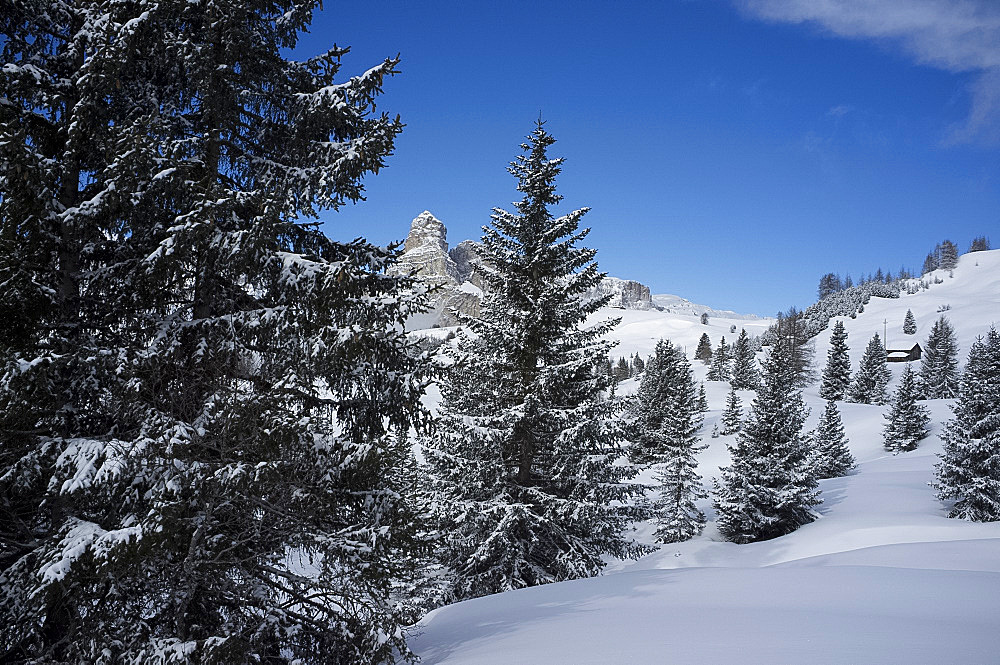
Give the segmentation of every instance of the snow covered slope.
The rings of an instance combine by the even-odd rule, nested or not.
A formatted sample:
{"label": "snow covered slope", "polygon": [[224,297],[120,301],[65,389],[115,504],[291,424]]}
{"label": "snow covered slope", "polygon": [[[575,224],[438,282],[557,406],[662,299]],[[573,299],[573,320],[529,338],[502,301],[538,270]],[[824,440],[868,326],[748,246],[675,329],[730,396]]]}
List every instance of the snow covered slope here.
{"label": "snow covered slope", "polygon": [[[935,321],[943,315],[949,319],[957,334],[960,348],[959,358],[963,366],[970,347],[978,335],[984,335],[992,324],[1000,325],[1000,249],[962,255],[954,271],[938,270],[924,277],[922,281],[929,282],[929,288],[913,294],[902,293],[899,299],[873,298],[857,318],[837,317],[831,320],[829,329],[837,319],[844,321],[849,336],[848,343],[851,349],[852,368],[856,370],[869,339],[876,333],[881,337],[886,330],[886,347],[890,349],[908,347],[917,342],[923,346]],[[817,362],[824,363],[829,345],[829,330],[816,337]],[[917,324],[917,334],[905,335],[902,331],[903,322],[907,309],[913,310]],[[889,364],[894,368],[898,371],[902,364]],[[932,283],[939,278],[942,283]]]}
{"label": "snow covered slope", "polygon": [[[882,449],[883,406],[840,404],[848,438],[859,466],[851,476],[820,482],[824,500],[818,520],[783,538],[744,546],[721,541],[709,501],[701,502],[710,520],[704,534],[690,541],[668,546],[636,562],[612,562],[604,577],[555,584],[468,601],[435,610],[417,626],[411,644],[426,665],[682,663],[1000,663],[1000,523],[978,524],[949,519],[929,484],[940,447],[941,423],[950,417],[949,401],[929,401],[934,422],[930,434],[915,451],[892,456]],[[926,290],[894,300],[873,299],[856,319],[845,319],[855,369],[870,336],[887,326],[889,343],[923,341],[943,305],[958,334],[963,365],[970,343],[1000,319],[1000,250],[964,255],[952,276]],[[676,316],[654,317],[657,312],[613,312],[626,317],[616,333],[622,353],[648,353],[661,335],[691,349],[706,326]],[[726,445],[732,437],[704,438],[710,447],[699,457],[707,485],[729,459]],[[704,432],[718,422],[728,385],[709,382],[710,411]],[[813,414],[806,426],[814,427],[822,406],[814,385],[804,392]],[[907,308],[917,317],[918,334],[904,337],[900,328]],[[750,324],[710,319],[712,344],[733,325]],[[817,364],[825,362],[829,332],[817,338]],[[647,542],[652,528],[638,524],[636,538]],[[742,392],[745,408],[754,394]],[[696,373],[703,379],[704,366],[696,362]]]}
{"label": "snow covered slope", "polygon": [[[688,358],[692,357],[702,334],[707,333],[714,349],[724,335],[728,343],[735,341],[741,329],[745,328],[750,335],[758,336],[774,323],[774,319],[735,314],[728,317],[710,315],[707,326],[700,323],[701,310],[696,314],[674,309],[654,310],[626,310],[615,308],[603,308],[589,318],[588,323],[610,318],[621,318],[621,322],[611,336],[620,343],[611,351],[613,357],[630,356],[637,352],[644,358],[652,354],[658,340],[664,337],[687,351]],[[737,332],[731,332],[734,325]]]}

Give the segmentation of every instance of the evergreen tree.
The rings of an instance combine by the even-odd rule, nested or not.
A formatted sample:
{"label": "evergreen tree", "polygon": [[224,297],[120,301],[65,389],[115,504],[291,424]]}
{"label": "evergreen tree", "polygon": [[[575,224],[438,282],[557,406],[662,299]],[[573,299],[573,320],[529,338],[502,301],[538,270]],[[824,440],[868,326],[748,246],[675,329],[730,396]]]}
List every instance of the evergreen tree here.
{"label": "evergreen tree", "polygon": [[731,366],[730,349],[726,342],[724,335],[712,356],[710,368],[707,375],[707,380],[714,381],[729,381],[731,376]]}
{"label": "evergreen tree", "polygon": [[792,377],[795,386],[800,388],[809,384],[814,378],[812,367],[814,354],[814,349],[809,340],[809,336],[806,325],[806,320],[803,313],[792,307],[787,312],[779,313],[777,322],[774,327],[774,339],[778,339],[787,348],[794,372]]}
{"label": "evergreen tree", "polygon": [[[408,279],[385,274],[397,253],[365,243],[332,243],[309,218],[362,196],[362,178],[382,167],[402,123],[373,113],[374,101],[397,62],[388,61],[343,83],[336,82],[344,49],[336,48],[301,64],[281,56],[309,23],[312,5],[280,2],[261,7],[212,0],[200,3],[14,3],[2,17],[4,102],[1,106],[0,271],[20,263],[12,283],[41,293],[0,353],[0,423],[3,507],[3,556],[0,574],[0,638],[6,658],[39,662],[251,662],[274,661],[374,663],[406,654],[401,627],[415,619],[393,600],[416,528],[411,508],[391,485],[397,458],[385,431],[419,421],[423,365],[398,325],[423,305]],[[305,577],[293,558],[316,562],[315,573]]]}
{"label": "evergreen tree", "polygon": [[695,359],[703,361],[707,365],[712,357],[712,349],[710,340],[707,333],[703,333],[700,339],[695,352]]}
{"label": "evergreen tree", "polygon": [[653,504],[654,515],[658,525],[655,535],[659,542],[677,542],[688,539],[700,533],[706,519],[694,503],[699,499],[707,497],[696,469],[695,455],[704,449],[696,435],[702,424],[692,372],[683,352],[667,341],[660,340],[632,406],[636,434],[629,454],[634,463],[658,465],[654,478],[657,484],[658,497]]}
{"label": "evergreen tree", "polygon": [[615,377],[617,382],[620,382],[629,379],[631,374],[631,369],[627,360],[623,355],[619,360],[615,368]]}
{"label": "evergreen tree", "polygon": [[990,244],[989,239],[985,236],[978,236],[972,240],[968,251],[969,253],[981,251],[986,251],[990,250]]}
{"label": "evergreen tree", "polygon": [[632,375],[635,376],[642,374],[645,368],[645,363],[638,353],[636,353],[633,360],[632,367]]}
{"label": "evergreen tree", "polygon": [[833,400],[829,400],[820,418],[818,426],[813,436],[811,459],[810,463],[816,476],[821,479],[837,477],[845,475],[855,466],[855,461],[848,447],[841,416],[836,404]]}
{"label": "evergreen tree", "polygon": [[709,319],[708,314],[706,313],[702,313],[700,317],[700,323],[703,325],[708,325]]}
{"label": "evergreen tree", "polygon": [[914,450],[921,439],[925,438],[928,433],[927,427],[930,420],[929,412],[925,406],[917,403],[918,391],[915,375],[908,363],[903,371],[900,383],[891,401],[890,411],[885,417],[887,421],[884,430],[884,445],[887,451],[900,452]]}
{"label": "evergreen tree", "polygon": [[760,375],[757,366],[756,353],[744,328],[732,348],[733,359],[731,384],[734,389],[754,390],[758,389],[760,384]]}
{"label": "evergreen tree", "polygon": [[695,433],[701,425],[702,417],[698,411],[697,394],[688,362],[682,351],[666,340],[659,340],[629,410],[634,432],[632,445],[629,449],[629,457],[634,464],[654,464],[662,462],[669,456],[669,447],[679,440]]}
{"label": "evergreen tree", "polygon": [[940,500],[955,499],[949,517],[983,522],[1000,520],[1000,416],[1000,335],[994,327],[984,341],[981,337],[972,345],[962,379],[958,398],[953,408],[954,418],[946,424],[943,435],[944,449],[936,469],[936,487]]}
{"label": "evergreen tree", "polygon": [[952,270],[957,267],[959,254],[958,247],[954,243],[949,240],[944,240],[940,245],[940,250],[939,268],[945,270]]}
{"label": "evergreen tree", "polygon": [[764,365],[763,385],[752,404],[748,417],[730,450],[732,462],[730,466],[720,469],[721,477],[717,482],[715,504],[720,532],[728,540],[739,543],[765,540],[787,534],[816,518],[812,507],[820,502],[816,479],[809,465],[807,441],[803,437],[802,428],[808,413],[800,392],[794,386],[795,366],[789,342],[774,345]]}
{"label": "evergreen tree", "polygon": [[818,296],[820,300],[822,300],[833,294],[842,290],[843,286],[838,276],[833,273],[826,273],[820,280],[818,290]]}
{"label": "evergreen tree", "polygon": [[925,258],[922,268],[922,275],[925,275],[939,268],[939,257],[937,253],[931,251]]}
{"label": "evergreen tree", "polygon": [[618,383],[616,372],[609,355],[602,360],[601,369],[602,367],[602,374],[606,376],[612,385],[612,386]]}
{"label": "evergreen tree", "polygon": [[933,325],[923,350],[919,375],[922,395],[925,399],[943,399],[955,397],[959,389],[958,344],[954,330],[947,318],[942,315]]}
{"label": "evergreen tree", "polygon": [[734,386],[728,393],[726,407],[721,417],[723,428],[720,433],[724,435],[734,434],[740,430],[742,426],[742,409],[741,402]]}
{"label": "evergreen tree", "polygon": [[854,381],[848,389],[846,396],[849,402],[880,405],[885,403],[887,386],[891,377],[891,373],[887,366],[887,355],[877,332],[870,341],[860,362],[858,371],[855,376]]}
{"label": "evergreen tree", "polygon": [[704,413],[709,411],[709,406],[706,392],[705,388],[704,383],[701,383],[699,389],[698,403],[698,407],[699,411]]}
{"label": "evergreen tree", "polygon": [[[79,573],[50,581],[41,578],[42,561],[57,563],[60,540],[80,511],[79,499],[61,488],[67,478],[57,476],[57,466],[65,454],[72,463],[76,445],[100,454],[115,426],[110,398],[123,388],[105,351],[108,341],[99,324],[116,294],[103,292],[83,279],[85,274],[108,267],[103,256],[116,229],[107,211],[110,206],[108,179],[93,177],[112,159],[105,99],[112,95],[111,82],[91,76],[87,85],[80,85],[96,57],[85,54],[111,30],[98,29],[102,7],[90,3],[38,2],[5,3],[0,15],[0,88],[4,99],[0,107],[0,343],[0,523],[0,660],[66,662],[87,657],[68,642],[79,639],[80,625],[71,618]],[[94,497],[94,513],[108,505],[108,497]],[[101,456],[94,454],[95,468],[100,468]],[[98,637],[107,634],[95,626]]]}
{"label": "evergreen tree", "polygon": [[831,335],[826,365],[823,372],[819,395],[826,400],[843,400],[850,383],[850,368],[849,349],[846,342],[848,336],[843,321],[838,320],[834,325]]}
{"label": "evergreen tree", "polygon": [[916,334],[917,330],[917,326],[914,315],[909,308],[905,316],[902,330],[904,334],[911,335]]}
{"label": "evergreen tree", "polygon": [[593,261],[595,251],[577,246],[588,232],[577,228],[586,208],[555,218],[549,208],[559,202],[554,183],[563,161],[546,157],[553,140],[540,120],[509,169],[523,195],[514,213],[495,208],[491,225],[484,230],[481,266],[485,269],[486,295],[479,315],[468,320],[470,334],[460,337],[461,362],[442,392],[441,418],[435,434],[425,447],[445,540],[441,555],[453,574],[453,597],[458,599],[597,574],[605,565],[604,556],[629,557],[645,550],[622,535],[635,513],[627,503],[641,488],[625,482],[636,473],[630,465],[616,465],[623,433],[615,418],[616,404],[606,398],[607,382],[597,368],[611,345],[602,339],[618,321],[582,328],[585,319],[607,303],[607,297],[586,301],[582,297],[604,278]]}

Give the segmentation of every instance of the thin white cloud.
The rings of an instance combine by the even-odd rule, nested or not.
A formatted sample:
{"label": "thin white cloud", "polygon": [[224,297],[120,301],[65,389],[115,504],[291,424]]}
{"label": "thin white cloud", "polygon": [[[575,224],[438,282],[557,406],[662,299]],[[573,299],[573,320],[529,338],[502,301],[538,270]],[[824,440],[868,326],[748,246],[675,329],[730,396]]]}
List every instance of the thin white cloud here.
{"label": "thin white cloud", "polygon": [[971,106],[969,116],[961,126],[952,128],[950,140],[957,142],[989,141],[1000,142],[1000,0],[735,0],[746,12],[761,19],[777,22],[814,24],[838,36],[847,38],[872,39],[901,50],[919,63],[955,73],[976,73],[975,82],[970,86]]}
{"label": "thin white cloud", "polygon": [[827,115],[837,118],[843,117],[852,111],[853,107],[844,104],[840,104],[831,108],[827,111]]}

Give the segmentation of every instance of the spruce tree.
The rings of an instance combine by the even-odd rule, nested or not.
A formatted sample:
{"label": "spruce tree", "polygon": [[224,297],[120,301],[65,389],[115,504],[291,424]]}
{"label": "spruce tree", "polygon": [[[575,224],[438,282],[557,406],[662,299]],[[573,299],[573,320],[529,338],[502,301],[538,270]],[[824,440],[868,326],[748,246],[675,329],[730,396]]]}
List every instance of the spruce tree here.
{"label": "spruce tree", "polygon": [[620,382],[629,379],[631,374],[631,369],[627,360],[623,355],[616,364],[615,371],[616,382]]}
{"label": "spruce tree", "polygon": [[757,390],[760,385],[760,374],[757,366],[756,353],[744,328],[732,348],[732,373],[731,384],[734,389]]}
{"label": "spruce tree", "polygon": [[835,274],[831,273],[826,273],[820,280],[818,290],[818,296],[820,300],[822,300],[835,293],[842,290],[843,286],[839,277]]}
{"label": "spruce tree", "polygon": [[740,430],[742,426],[742,409],[741,402],[734,386],[732,387],[727,397],[726,407],[722,415],[721,419],[723,426],[720,434],[725,435],[734,434]]}
{"label": "spruce tree", "polygon": [[836,404],[833,400],[828,400],[813,436],[810,463],[817,478],[821,479],[837,477],[845,475],[855,466],[855,461],[848,447],[841,416]]}
{"label": "spruce tree", "polygon": [[835,324],[830,339],[830,347],[828,351],[827,362],[823,372],[819,395],[826,400],[843,400],[850,383],[850,368],[849,349],[846,342],[848,336],[843,321],[838,320]]}
{"label": "spruce tree", "polygon": [[645,363],[638,353],[636,353],[633,360],[632,367],[632,375],[637,376],[643,373],[645,368]]}
{"label": "spruce tree", "polygon": [[925,275],[939,268],[939,258],[935,253],[931,252],[926,256],[922,266],[922,275]]}
{"label": "spruce tree", "polygon": [[794,386],[795,367],[793,351],[788,342],[780,342],[772,347],[764,366],[763,385],[752,404],[748,417],[730,450],[732,460],[730,466],[720,469],[721,477],[717,482],[715,504],[720,532],[728,541],[745,543],[773,538],[789,533],[816,518],[812,507],[820,502],[816,479],[810,466],[809,451],[802,429],[807,413],[801,394]]}
{"label": "spruce tree", "polygon": [[905,316],[902,330],[904,334],[911,335],[916,334],[917,330],[917,326],[914,315],[909,308]]}
{"label": "spruce tree", "polygon": [[954,416],[945,426],[943,436],[944,450],[936,467],[936,487],[939,499],[955,501],[949,513],[950,517],[982,522],[1000,520],[1000,420],[1000,335],[994,327],[984,341],[981,337],[972,345],[962,379],[958,398],[953,408]]}
{"label": "spruce tree", "polygon": [[[392,59],[344,82],[338,81],[342,47],[298,63],[282,56],[310,21],[312,5],[278,2],[265,6],[210,0],[199,3],[15,3],[2,20],[5,103],[0,108],[4,168],[0,169],[0,271],[22,262],[13,282],[45,297],[27,305],[18,334],[0,352],[0,449],[4,450],[2,491],[32,535],[4,553],[0,581],[0,638],[10,659],[43,662],[252,662],[273,661],[374,663],[407,654],[401,627],[414,619],[393,598],[417,529],[411,509],[392,485],[398,458],[386,432],[419,421],[423,366],[399,325],[423,305],[409,279],[385,274],[397,253],[359,241],[337,244],[321,234],[311,217],[362,197],[364,176],[380,169],[403,125],[373,111],[374,100],[397,64]],[[297,561],[315,564],[306,576]]]}
{"label": "spruce tree", "polygon": [[634,433],[632,444],[629,449],[629,457],[634,464],[654,464],[662,462],[671,456],[673,448],[691,440],[700,427],[703,419],[698,408],[698,396],[689,364],[681,349],[672,345],[668,340],[660,340],[629,408]]}
{"label": "spruce tree", "polygon": [[707,380],[714,381],[729,381],[731,376],[731,366],[730,349],[723,335],[720,341],[719,345],[713,353],[711,360],[710,368],[707,375]]}
{"label": "spruce tree", "polygon": [[690,366],[682,351],[667,341],[661,340],[644,376],[632,408],[636,433],[629,453],[633,463],[657,465],[654,476],[658,496],[652,505],[657,526],[655,538],[662,543],[685,541],[701,532],[706,518],[694,503],[707,496],[697,471],[696,454],[704,449],[697,435],[703,421],[698,406],[695,385]]}
{"label": "spruce tree", "polygon": [[773,327],[773,338],[778,340],[785,346],[794,370],[792,378],[796,387],[801,388],[809,384],[814,378],[813,368],[814,348],[810,341],[806,326],[805,314],[793,307],[786,312],[779,312],[777,323]]}
{"label": "spruce tree", "polygon": [[883,433],[885,449],[891,452],[901,452],[913,450],[917,447],[919,441],[927,436],[930,416],[926,406],[917,403],[918,395],[918,388],[915,375],[908,363],[903,371],[900,383],[892,398],[890,412],[884,416],[887,421]]}
{"label": "spruce tree", "polygon": [[605,556],[630,557],[644,550],[622,535],[635,513],[626,504],[641,488],[625,482],[636,473],[630,465],[617,465],[623,431],[615,418],[617,405],[606,398],[608,383],[598,369],[611,344],[602,338],[618,321],[583,327],[584,320],[607,302],[607,297],[586,301],[583,296],[603,279],[593,260],[596,251],[578,246],[588,232],[577,228],[586,208],[555,218],[549,208],[561,201],[554,184],[563,160],[546,156],[554,140],[540,120],[509,169],[523,195],[514,213],[495,208],[491,225],[484,228],[482,258],[487,293],[478,316],[467,319],[468,334],[460,337],[461,362],[442,390],[441,418],[434,436],[427,441],[423,452],[429,464],[445,540],[442,555],[453,576],[453,599],[467,598],[550,582],[596,575],[605,566]]}
{"label": "spruce tree", "polygon": [[940,255],[939,268],[946,270],[952,270],[957,267],[959,254],[957,245],[949,240],[944,240],[940,245]]}
{"label": "spruce tree", "polygon": [[[108,238],[117,232],[107,209],[112,206],[108,179],[95,177],[111,160],[107,99],[113,95],[112,82],[86,73],[98,57],[85,55],[111,31],[99,28],[103,8],[91,3],[39,2],[6,3],[0,13],[0,83],[3,99],[0,109],[0,483],[0,660],[66,662],[86,657],[70,643],[87,631],[72,620],[76,576],[63,575],[63,581],[42,579],[41,566],[47,558],[58,564],[59,544],[81,511],[80,501],[62,488],[67,470],[56,476],[60,459],[71,463],[78,448],[87,449],[98,467],[115,425],[111,397],[121,392],[123,380],[114,373],[116,362],[106,353],[108,332],[100,326],[117,294],[85,282],[84,275],[107,267]],[[114,498],[93,496],[93,513],[107,508]],[[98,51],[106,65],[106,51]]]}
{"label": "spruce tree", "polygon": [[990,244],[989,239],[985,236],[978,236],[971,241],[968,251],[969,253],[990,250]]}
{"label": "spruce tree", "polygon": [[699,342],[695,352],[695,359],[703,361],[707,365],[712,358],[712,349],[710,339],[707,333],[703,333],[699,340]]}
{"label": "spruce tree", "polygon": [[886,390],[891,377],[891,373],[887,366],[887,355],[877,332],[870,341],[860,362],[858,371],[846,395],[848,401],[856,403],[881,405],[885,403],[887,397]]}
{"label": "spruce tree", "polygon": [[958,357],[958,342],[953,328],[947,318],[942,315],[933,325],[923,349],[919,379],[922,396],[926,399],[945,399],[955,397],[958,392],[960,379]]}
{"label": "spruce tree", "polygon": [[700,412],[705,412],[709,411],[709,406],[705,387],[703,382],[701,383],[699,388],[698,403],[698,408]]}

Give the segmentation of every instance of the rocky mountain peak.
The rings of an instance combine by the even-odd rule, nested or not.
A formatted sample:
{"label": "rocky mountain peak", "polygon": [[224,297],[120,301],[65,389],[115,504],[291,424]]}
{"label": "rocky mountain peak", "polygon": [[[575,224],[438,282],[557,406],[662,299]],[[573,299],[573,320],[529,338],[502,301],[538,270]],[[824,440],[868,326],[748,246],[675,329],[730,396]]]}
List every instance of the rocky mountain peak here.
{"label": "rocky mountain peak", "polygon": [[405,241],[404,252],[411,252],[426,248],[431,251],[439,251],[444,254],[448,253],[447,230],[444,224],[429,211],[426,210],[412,220],[410,231]]}
{"label": "rocky mountain peak", "polygon": [[461,281],[458,269],[448,252],[447,230],[444,224],[428,211],[425,211],[412,220],[410,231],[404,243],[404,250],[399,263],[403,272],[413,273],[431,280],[436,283],[457,286]]}

